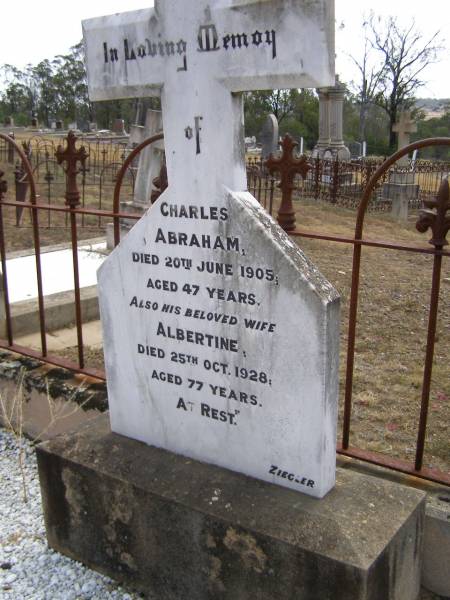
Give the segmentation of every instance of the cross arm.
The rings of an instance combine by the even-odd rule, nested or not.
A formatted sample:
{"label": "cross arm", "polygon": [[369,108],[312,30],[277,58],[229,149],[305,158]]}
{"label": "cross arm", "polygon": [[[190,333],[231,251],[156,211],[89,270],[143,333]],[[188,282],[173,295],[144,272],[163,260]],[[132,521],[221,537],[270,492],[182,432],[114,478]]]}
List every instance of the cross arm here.
{"label": "cross arm", "polygon": [[215,4],[209,21],[201,23],[198,30],[196,53],[199,59],[210,62],[216,72],[216,77],[232,92],[237,92],[266,89],[317,87],[334,84],[334,3],[327,0],[315,0],[311,2],[298,0],[218,0]]}
{"label": "cross arm", "polygon": [[164,79],[164,67],[166,58],[176,60],[177,56],[182,59],[186,49],[181,43],[177,48],[177,40],[164,39],[161,37],[155,9],[149,8],[85,20],[82,23],[85,46],[90,99],[94,101],[134,97],[159,96]]}

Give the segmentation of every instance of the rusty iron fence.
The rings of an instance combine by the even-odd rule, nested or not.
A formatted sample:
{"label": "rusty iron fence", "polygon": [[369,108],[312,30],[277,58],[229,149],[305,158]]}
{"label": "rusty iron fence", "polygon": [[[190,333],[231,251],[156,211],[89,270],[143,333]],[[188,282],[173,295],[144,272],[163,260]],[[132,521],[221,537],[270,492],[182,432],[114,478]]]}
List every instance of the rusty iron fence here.
{"label": "rusty iron fence", "polygon": [[[356,210],[368,181],[384,160],[371,158],[346,161],[317,158],[308,158],[308,172],[305,178],[296,173],[292,183],[294,199],[309,198]],[[79,138],[86,149],[87,157],[84,165],[80,171],[80,206],[102,209],[111,208],[111,200],[118,173],[130,151],[125,142],[112,139]],[[393,206],[386,187],[392,174],[411,176],[417,185],[416,194],[408,200],[410,209],[419,209],[425,200],[433,197],[437,184],[450,170],[449,161],[409,160],[408,165],[394,168],[382,175],[374,189],[367,210],[371,212],[390,212]],[[49,205],[60,202],[64,195],[65,183],[65,173],[54,157],[59,140],[35,136],[20,143],[32,167],[35,181],[41,197]],[[271,174],[261,159],[249,157],[247,161],[248,189],[272,215],[274,199],[277,189],[277,179]],[[17,173],[15,183],[16,201],[23,201],[28,189],[26,179],[20,171],[20,162],[7,138],[1,137],[0,142],[0,165],[15,165]],[[137,170],[138,154],[129,164],[122,190],[122,199],[127,194],[127,199],[133,198]],[[48,209],[40,227],[69,227],[68,219]],[[102,226],[102,219],[82,218],[80,227]],[[18,219],[17,226],[31,227],[31,220]],[[8,182],[11,190],[12,180]]]}
{"label": "rusty iron fence", "polygon": [[[357,210],[364,192],[372,175],[384,161],[383,159],[333,160],[316,157],[307,159],[308,171],[307,176],[303,177],[297,172],[292,183],[293,199],[306,197]],[[406,165],[392,167],[380,176],[371,194],[371,199],[367,208],[368,212],[389,212],[393,207],[388,188],[390,179],[396,176],[398,179],[410,177],[416,188],[408,202],[410,209],[420,209],[425,201],[432,198],[440,180],[450,172],[450,162],[419,159],[415,160],[409,159]],[[248,158],[247,167],[249,191],[271,212],[277,181],[260,158]]]}
{"label": "rusty iron fence", "polygon": [[[278,207],[277,217],[280,224],[291,236],[344,244],[353,249],[353,258],[347,339],[344,410],[342,432],[337,450],[341,454],[450,486],[450,474],[423,465],[434,353],[436,345],[436,328],[444,257],[449,257],[446,238],[450,225],[450,205],[447,166],[442,165],[439,172],[424,167],[423,174],[432,173],[434,183],[427,188],[420,201],[422,208],[419,212],[416,225],[419,232],[432,231],[428,246],[367,239],[364,235],[365,218],[370,204],[377,202],[379,191],[397,161],[413,150],[435,145],[450,146],[450,138],[434,138],[416,142],[396,153],[381,164],[374,162],[355,166],[357,190],[353,204],[357,209],[354,236],[329,235],[299,228],[296,223],[295,198],[300,194],[319,199],[322,185],[334,187],[323,175],[330,166],[334,181],[347,172],[347,166],[334,167],[332,162],[315,170],[318,160],[294,155],[295,144],[288,136],[284,139],[281,157],[272,157],[263,164],[253,161],[248,164],[249,190],[254,193],[271,213]],[[80,229],[84,220],[95,218],[98,222],[110,221],[114,222],[114,244],[120,243],[121,219],[138,219],[141,215],[121,211],[122,194],[131,166],[143,149],[162,138],[162,133],[147,139],[128,154],[114,174],[114,190],[107,205],[91,207],[83,203],[84,180],[90,159],[88,146],[76,146],[76,136],[69,132],[66,142],[49,152],[45,160],[52,163],[52,168],[63,170],[65,205],[48,202],[45,185],[38,177],[36,166],[40,160],[32,165],[28,159],[29,151],[4,134],[0,134],[0,140],[9,147],[13,147],[15,159],[19,161],[15,182],[0,174],[0,243],[5,331],[5,339],[0,340],[1,347],[104,380],[105,374],[86,365],[83,338],[83,318],[80,297],[79,271],[77,252]],[[410,462],[393,455],[377,453],[350,446],[350,427],[352,420],[354,367],[360,293],[361,255],[365,247],[432,256],[433,266],[428,315],[426,347],[423,369],[422,392],[414,461]],[[76,364],[48,352],[45,304],[42,281],[41,254],[42,225],[48,222],[48,212],[62,216],[70,232],[73,266],[75,320],[77,333],[78,360]],[[38,294],[38,307],[40,327],[40,351],[17,345],[13,329],[8,290],[6,219],[7,211],[29,211],[32,231]],[[26,193],[18,200],[11,192],[17,180],[27,183]],[[339,203],[336,185],[332,197]],[[168,185],[162,176],[161,191]],[[346,207],[347,197],[343,192],[342,201]],[[101,178],[102,168],[95,171]],[[45,173],[50,172],[45,162]],[[6,160],[11,157],[6,150]]]}
{"label": "rusty iron fence", "polygon": [[[87,139],[79,138],[86,150],[86,159],[80,169],[79,183],[80,193],[80,206],[84,208],[111,209],[112,205],[111,201],[118,171],[122,166],[129,152],[125,142],[112,139]],[[66,182],[66,174],[56,158],[57,149],[63,138],[51,139],[35,136],[18,143],[24,152],[32,169],[33,177],[41,199],[49,206],[60,203],[64,197]],[[16,195],[16,201],[23,202],[28,192],[28,184],[20,158],[7,138],[2,136],[0,140],[0,164],[15,166],[14,186]],[[40,221],[40,227],[69,227],[69,220],[67,216],[48,208]],[[133,198],[137,166],[133,163],[127,171],[123,191],[123,196],[127,190],[127,199]],[[101,227],[103,223],[101,217],[94,218],[83,215],[80,221],[80,227]],[[32,227],[31,220],[21,218],[25,211],[18,208],[16,226]],[[12,181],[11,170],[4,168],[8,180],[8,185],[12,190]]]}

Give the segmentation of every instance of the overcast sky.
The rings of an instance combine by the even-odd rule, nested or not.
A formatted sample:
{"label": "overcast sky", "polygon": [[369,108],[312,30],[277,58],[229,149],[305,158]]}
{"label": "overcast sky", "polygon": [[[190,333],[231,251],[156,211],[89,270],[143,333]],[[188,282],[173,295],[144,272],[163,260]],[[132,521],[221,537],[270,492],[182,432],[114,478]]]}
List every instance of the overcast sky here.
{"label": "overcast sky", "polygon": [[[2,7],[2,31],[0,37],[0,64],[9,63],[21,68],[28,63],[35,64],[43,59],[66,53],[70,47],[81,40],[81,19],[148,7],[153,3],[145,0],[74,0],[64,3],[58,3],[48,0],[22,2],[8,0]],[[418,95],[422,97],[450,98],[450,0],[437,0],[429,3],[423,0],[336,0],[336,71],[344,82],[356,77],[355,70],[347,55],[361,56],[363,45],[361,24],[364,16],[373,8],[378,15],[388,15],[397,16],[400,22],[406,26],[414,19],[418,28],[426,36],[430,36],[438,30],[442,32],[441,37],[445,42],[446,48],[441,54],[441,61],[427,69],[423,76],[428,82],[420,91]],[[444,38],[449,35],[448,41]]]}

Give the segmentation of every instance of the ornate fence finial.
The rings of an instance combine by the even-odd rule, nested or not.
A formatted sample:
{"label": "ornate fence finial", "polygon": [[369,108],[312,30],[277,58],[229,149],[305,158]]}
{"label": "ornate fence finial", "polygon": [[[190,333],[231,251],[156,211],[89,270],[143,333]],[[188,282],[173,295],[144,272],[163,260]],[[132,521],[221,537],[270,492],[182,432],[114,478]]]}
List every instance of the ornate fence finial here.
{"label": "ornate fence finial", "polygon": [[426,208],[419,211],[419,217],[415,227],[420,233],[425,233],[430,227],[434,236],[428,242],[437,247],[442,247],[448,244],[446,236],[450,228],[450,215],[447,215],[447,211],[450,209],[449,186],[448,178],[444,178],[441,183],[436,199],[424,201]]}
{"label": "ornate fence finial", "polygon": [[4,173],[4,172],[0,170],[0,201],[3,200],[3,196],[7,193],[8,185],[7,181],[3,179]]}
{"label": "ornate fence finial", "polygon": [[[67,138],[67,146],[64,150],[62,145],[59,145],[55,154],[58,164],[66,163],[65,172],[67,176],[66,185],[66,204],[72,208],[76,208],[80,203],[80,194],[77,186],[76,177],[80,170],[84,169],[85,163],[88,156],[84,146],[81,146],[77,151],[75,146],[77,138],[73,132],[74,131],[69,131]],[[77,162],[81,163],[81,169],[77,169]]]}
{"label": "ornate fence finial", "polygon": [[281,143],[282,153],[280,157],[276,158],[271,154],[264,164],[271,175],[277,172],[281,174],[279,186],[282,192],[282,199],[278,214],[278,222],[285,231],[290,231],[294,230],[296,226],[295,219],[295,213],[292,202],[292,194],[295,187],[294,182],[295,175],[300,174],[304,180],[311,167],[308,163],[307,159],[304,155],[298,158],[293,155],[294,148],[298,145],[289,134],[286,134]]}

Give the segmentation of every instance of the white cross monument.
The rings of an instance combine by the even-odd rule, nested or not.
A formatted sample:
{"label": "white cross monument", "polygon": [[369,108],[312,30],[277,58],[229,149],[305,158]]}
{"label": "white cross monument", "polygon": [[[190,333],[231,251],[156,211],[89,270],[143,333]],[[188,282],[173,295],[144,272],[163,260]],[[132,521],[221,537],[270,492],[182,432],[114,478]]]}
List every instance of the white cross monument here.
{"label": "white cross monument", "polygon": [[[417,125],[411,118],[411,112],[408,110],[402,110],[398,121],[392,127],[392,131],[396,132],[398,136],[397,145],[398,143],[398,151],[410,144],[410,134],[417,132]],[[398,160],[398,166],[407,166],[409,163],[409,159],[407,155]]]}
{"label": "white cross monument", "polygon": [[329,0],[306,1],[302,0],[159,0],[153,8],[83,21],[90,96],[91,100],[161,95],[168,175],[172,190],[196,193],[198,199],[210,203],[210,195],[217,183],[226,185],[233,190],[246,190],[246,180],[244,156],[242,95],[235,92],[281,88],[316,87],[323,82],[334,83],[333,2]]}
{"label": "white cross monument", "polygon": [[247,90],[328,86],[334,83],[334,5],[333,0],[159,0],[153,8],[88,20],[83,23],[91,100],[161,95],[169,188],[123,240],[99,271],[99,290],[112,430],[196,459],[203,460],[320,497],[334,485],[338,336],[338,294],[246,191],[242,93]]}

